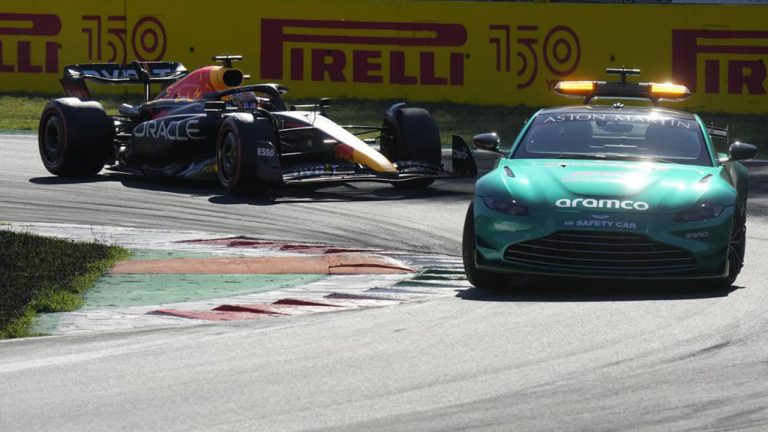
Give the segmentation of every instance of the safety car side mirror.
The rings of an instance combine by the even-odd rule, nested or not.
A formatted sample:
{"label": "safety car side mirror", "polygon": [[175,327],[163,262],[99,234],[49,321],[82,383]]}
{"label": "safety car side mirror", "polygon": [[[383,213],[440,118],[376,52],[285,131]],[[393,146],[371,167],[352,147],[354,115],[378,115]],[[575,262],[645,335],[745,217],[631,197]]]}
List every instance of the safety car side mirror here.
{"label": "safety car side mirror", "polygon": [[477,148],[494,152],[499,153],[500,138],[496,132],[489,132],[476,135],[473,138],[473,143]]}
{"label": "safety car side mirror", "polygon": [[758,148],[754,145],[737,141],[730,145],[729,150],[729,160],[743,160],[750,159],[754,158],[757,154]]}

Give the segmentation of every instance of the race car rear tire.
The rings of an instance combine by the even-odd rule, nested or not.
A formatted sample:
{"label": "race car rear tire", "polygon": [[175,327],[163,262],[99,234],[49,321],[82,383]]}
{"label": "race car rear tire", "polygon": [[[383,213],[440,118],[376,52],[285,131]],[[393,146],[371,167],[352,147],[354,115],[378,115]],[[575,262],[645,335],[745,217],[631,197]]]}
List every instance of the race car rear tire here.
{"label": "race car rear tire", "polygon": [[243,113],[230,116],[223,123],[218,134],[216,159],[218,176],[220,183],[228,193],[250,195],[263,192],[269,185],[259,179],[257,173],[258,166],[257,159],[256,143],[260,141],[268,141],[272,143],[277,143],[277,137],[269,119],[257,118],[250,114]]}
{"label": "race car rear tire", "polygon": [[93,101],[81,101],[76,98],[61,98],[49,102],[44,109],[40,120],[38,134],[38,144],[40,156],[45,167],[52,174],[63,177],[74,178],[90,177],[101,171],[114,148],[115,129],[113,120],[108,116],[100,103]]}
{"label": "race car rear tire", "polygon": [[476,240],[474,214],[474,204],[470,204],[465,219],[462,240],[462,255],[465,272],[468,281],[474,286],[481,289],[496,290],[507,288],[512,281],[513,277],[505,274],[488,271],[477,268],[476,255]]}
{"label": "race car rear tire", "polygon": [[[420,108],[399,108],[390,116],[386,116],[383,127],[381,142],[381,153],[392,162],[403,161],[417,161],[426,162],[435,166],[441,166],[441,153],[442,149],[438,127],[427,110]],[[396,188],[423,188],[432,184],[434,179],[423,178],[393,183]]]}

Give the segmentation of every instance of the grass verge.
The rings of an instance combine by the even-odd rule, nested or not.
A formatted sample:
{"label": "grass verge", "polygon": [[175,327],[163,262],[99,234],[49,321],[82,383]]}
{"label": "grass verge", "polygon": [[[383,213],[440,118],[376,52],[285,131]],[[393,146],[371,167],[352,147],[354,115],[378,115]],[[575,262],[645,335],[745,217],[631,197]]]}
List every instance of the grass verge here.
{"label": "grass verge", "polygon": [[117,260],[128,258],[129,252],[123,248],[92,242],[78,242],[4,230],[0,230],[0,339],[30,336],[30,326],[35,315],[40,312],[59,312],[75,310],[83,304],[83,295]]}
{"label": "grass verge", "polygon": [[[408,105],[426,108],[432,113],[440,129],[442,142],[447,145],[451,142],[451,135],[459,135],[467,139],[478,133],[496,131],[501,137],[503,143],[511,143],[517,135],[525,122],[538,108],[522,106],[483,106],[449,103],[451,102],[413,102]],[[39,117],[47,101],[61,95],[38,95],[16,94],[0,96],[0,130],[22,130],[37,131]],[[732,139],[757,145],[760,150],[759,157],[768,159],[768,122],[764,121],[764,115],[699,113],[705,123],[721,126],[730,126]],[[349,124],[380,125],[384,111],[392,104],[403,100],[376,100],[336,99],[328,112],[330,117],[339,124]],[[116,113],[117,107],[121,102],[140,103],[142,96],[132,93],[120,96],[110,95],[96,97],[110,113]],[[302,100],[298,101],[289,99],[288,103],[304,104],[318,102],[315,100]]]}

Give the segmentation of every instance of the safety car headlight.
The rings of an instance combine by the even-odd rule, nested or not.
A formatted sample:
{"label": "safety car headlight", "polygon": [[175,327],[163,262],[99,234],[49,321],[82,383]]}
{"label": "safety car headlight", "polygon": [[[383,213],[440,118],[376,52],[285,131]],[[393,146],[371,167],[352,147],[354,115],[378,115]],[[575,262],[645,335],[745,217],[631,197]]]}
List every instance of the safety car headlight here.
{"label": "safety car headlight", "polygon": [[528,216],[528,208],[517,201],[513,199],[490,196],[483,197],[484,204],[488,207],[500,212],[506,213],[515,216]]}
{"label": "safety car headlight", "polygon": [[690,222],[711,219],[719,216],[724,211],[724,206],[710,203],[699,203],[694,206],[686,210],[676,213],[674,220],[676,222]]}

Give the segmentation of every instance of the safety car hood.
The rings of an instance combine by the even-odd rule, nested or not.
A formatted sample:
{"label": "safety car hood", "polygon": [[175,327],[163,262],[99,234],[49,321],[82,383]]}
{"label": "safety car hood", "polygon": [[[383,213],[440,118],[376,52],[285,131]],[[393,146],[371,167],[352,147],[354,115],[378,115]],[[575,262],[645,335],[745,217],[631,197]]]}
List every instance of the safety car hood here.
{"label": "safety car hood", "polygon": [[502,159],[496,169],[478,182],[477,194],[509,196],[533,208],[548,209],[617,212],[666,213],[679,211],[703,201],[725,205],[733,205],[736,191],[722,177],[722,168],[664,163],[624,161],[517,159],[519,160]]}

